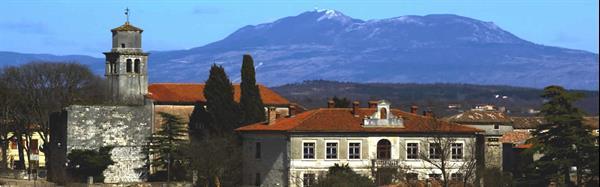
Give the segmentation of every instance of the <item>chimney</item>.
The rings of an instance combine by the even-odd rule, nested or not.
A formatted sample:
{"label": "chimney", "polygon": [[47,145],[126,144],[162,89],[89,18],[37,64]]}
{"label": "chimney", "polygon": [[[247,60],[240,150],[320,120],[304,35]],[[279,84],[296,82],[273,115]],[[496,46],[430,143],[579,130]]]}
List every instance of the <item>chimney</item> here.
{"label": "chimney", "polygon": [[297,111],[296,112],[296,108],[295,103],[291,103],[289,107],[289,117],[291,117],[295,116]]}
{"label": "chimney", "polygon": [[413,114],[417,114],[418,108],[418,106],[414,105],[413,104],[410,108],[410,112]]}
{"label": "chimney", "polygon": [[360,106],[360,105],[359,101],[354,101],[352,104],[352,114],[356,117],[358,117],[358,114],[357,113]]}
{"label": "chimney", "polygon": [[269,107],[268,110],[268,119],[267,124],[270,125],[274,124],[275,120],[276,120],[277,116],[276,108],[274,107]]}
{"label": "chimney", "polygon": [[334,108],[335,104],[336,103],[332,100],[328,100],[327,104],[327,108]]}
{"label": "chimney", "polygon": [[368,104],[368,108],[377,108],[377,103],[379,102],[375,101],[369,101]]}
{"label": "chimney", "polygon": [[423,111],[423,116],[432,117],[433,116],[433,112],[429,109]]}

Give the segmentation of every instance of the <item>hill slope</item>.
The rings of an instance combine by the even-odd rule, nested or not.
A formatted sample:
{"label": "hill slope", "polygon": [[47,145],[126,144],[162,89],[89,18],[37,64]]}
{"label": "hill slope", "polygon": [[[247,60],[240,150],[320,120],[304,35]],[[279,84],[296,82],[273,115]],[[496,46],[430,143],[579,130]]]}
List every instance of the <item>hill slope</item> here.
{"label": "hill slope", "polygon": [[[598,90],[599,63],[597,54],[584,51],[545,46],[532,43],[518,37],[490,22],[486,22],[456,15],[443,14],[420,16],[404,16],[366,21],[352,18],[334,10],[315,10],[280,19],[273,22],[242,27],[222,40],[200,47],[187,50],[167,51],[151,51],[149,69],[151,82],[205,82],[211,64],[218,63],[225,67],[232,80],[239,81],[242,54],[249,53],[254,55],[258,81],[271,86],[316,79],[359,82],[391,82],[495,84],[532,87],[540,88],[552,84],[562,85],[568,88]],[[5,61],[1,54],[0,61]]]}
{"label": "hill slope", "polygon": [[[283,85],[271,88],[283,96],[308,108],[313,108],[326,107],[326,101],[334,96],[341,97],[346,97],[352,101],[357,100],[361,101],[362,106],[367,107],[367,101],[385,99],[390,101],[394,107],[408,110],[411,105],[416,104],[422,108],[430,108],[437,114],[443,116],[456,113],[462,110],[468,110],[476,105],[485,104],[491,104],[499,106],[504,106],[511,111],[512,115],[531,115],[528,109],[533,109],[538,110],[542,103],[540,96],[543,90],[539,89],[505,86],[489,86],[465,84],[409,84],[387,83],[358,83],[327,81],[307,81],[300,83]],[[576,104],[590,115],[598,116],[599,106],[599,95],[597,91],[578,91],[583,93],[587,96]],[[460,108],[448,109],[448,105],[460,105]]]}

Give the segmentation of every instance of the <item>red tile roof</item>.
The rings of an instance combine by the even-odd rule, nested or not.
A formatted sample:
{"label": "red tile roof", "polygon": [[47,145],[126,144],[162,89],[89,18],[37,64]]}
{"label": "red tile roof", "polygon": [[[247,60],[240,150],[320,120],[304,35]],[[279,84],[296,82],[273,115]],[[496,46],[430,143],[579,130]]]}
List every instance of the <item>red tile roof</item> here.
{"label": "red tile roof", "polygon": [[390,110],[394,115],[401,116],[404,120],[404,128],[384,127],[363,127],[362,125],[364,116],[371,115],[377,110],[373,108],[359,108],[356,116],[352,113],[352,109],[348,108],[320,108],[301,113],[293,117],[277,119],[274,124],[268,125],[265,123],[257,123],[238,128],[236,131],[243,132],[277,131],[286,132],[380,132],[403,133],[430,133],[436,130],[447,133],[469,133],[484,132],[478,129],[446,122],[440,121],[439,128],[433,128],[432,124],[434,124],[432,118],[406,112],[395,109]]}
{"label": "red tile roof", "polygon": [[[205,84],[181,83],[156,83],[148,86],[148,97],[152,99],[156,102],[163,103],[183,103],[188,104],[198,102],[206,102],[206,98],[204,97],[203,92]],[[270,89],[262,85],[259,85],[260,94],[264,104],[269,105],[288,105],[291,103],[286,99]],[[239,102],[241,91],[239,84],[234,84],[234,99]]]}
{"label": "red tile roof", "polygon": [[530,132],[526,131],[510,131],[512,132],[508,132],[504,133],[500,139],[500,142],[506,143],[521,144],[525,143],[528,139],[532,138],[532,136]]}
{"label": "red tile roof", "polygon": [[113,32],[120,31],[139,31],[140,33],[144,31],[143,30],[130,24],[129,22],[125,22],[124,24],[120,26],[110,30]]}
{"label": "red tile roof", "polygon": [[515,148],[524,149],[528,149],[534,146],[532,145],[534,144],[521,144],[514,147]]}

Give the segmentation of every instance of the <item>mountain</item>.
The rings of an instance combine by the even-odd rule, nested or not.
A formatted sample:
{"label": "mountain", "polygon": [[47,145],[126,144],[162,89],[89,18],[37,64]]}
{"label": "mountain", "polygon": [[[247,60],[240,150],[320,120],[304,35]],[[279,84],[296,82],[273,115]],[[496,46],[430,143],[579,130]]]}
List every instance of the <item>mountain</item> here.
{"label": "mountain", "polygon": [[585,89],[598,90],[599,78],[599,65],[598,54],[583,51],[540,45],[524,40],[502,29],[493,23],[450,14],[440,14],[421,16],[403,16],[385,19],[363,20],[352,18],[334,10],[315,10],[280,19],[273,22],[242,27],[222,40],[200,47],[187,50],[165,51],[151,51],[149,70],[151,82],[200,82],[206,80],[210,66],[214,63],[223,65],[233,81],[239,81],[242,54],[247,53],[254,55],[257,72],[257,81],[270,86],[316,79],[359,82],[389,82],[494,84],[533,87],[540,88],[551,84],[564,86],[573,89]]}
{"label": "mountain", "polygon": [[94,73],[100,75],[104,75],[104,59],[96,58],[88,56],[82,55],[65,55],[63,56],[47,54],[30,54],[11,52],[6,52],[0,51],[0,64],[5,66],[8,65],[20,65],[25,63],[38,61],[67,62],[77,62],[86,65],[92,69]]}
{"label": "mountain", "polygon": [[[393,83],[359,83],[316,80],[314,81],[305,81],[301,83],[288,84],[270,88],[293,102],[298,103],[308,108],[326,107],[327,100],[335,96],[339,98],[347,98],[351,101],[358,100],[365,108],[368,101],[384,99],[390,101],[393,107],[408,111],[410,106],[414,105],[433,110],[435,114],[442,116],[451,115],[472,108],[477,105],[486,104],[491,104],[505,107],[514,116],[531,116],[530,109],[539,110],[543,102],[540,94],[544,91],[540,89],[508,86],[489,85],[455,84],[415,84]],[[582,93],[586,96],[576,103],[577,107],[585,111],[587,115],[597,116],[599,109],[599,95],[598,91],[569,90]]]}

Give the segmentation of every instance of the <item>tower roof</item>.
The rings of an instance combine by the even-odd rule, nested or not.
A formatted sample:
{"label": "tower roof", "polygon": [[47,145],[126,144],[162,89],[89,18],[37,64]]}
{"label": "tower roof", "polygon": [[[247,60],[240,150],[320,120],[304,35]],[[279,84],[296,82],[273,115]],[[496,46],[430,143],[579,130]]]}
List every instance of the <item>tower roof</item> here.
{"label": "tower roof", "polygon": [[129,22],[125,22],[124,24],[120,26],[110,30],[112,31],[110,32],[125,31],[139,31],[140,33],[144,31],[143,30],[130,24]]}

